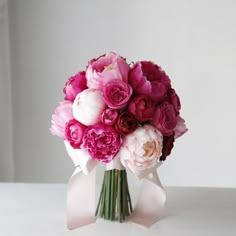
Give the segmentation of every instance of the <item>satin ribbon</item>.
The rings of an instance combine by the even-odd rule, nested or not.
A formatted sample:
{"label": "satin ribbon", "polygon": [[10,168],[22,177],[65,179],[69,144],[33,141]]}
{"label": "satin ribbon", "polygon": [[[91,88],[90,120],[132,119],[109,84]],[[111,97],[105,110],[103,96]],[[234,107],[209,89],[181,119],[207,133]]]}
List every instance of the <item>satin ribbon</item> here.
{"label": "satin ribbon", "polygon": [[[76,169],[71,177],[68,185],[67,202],[67,223],[68,229],[73,229],[96,222],[96,217],[94,216],[96,207],[95,197],[96,177],[96,166],[98,162],[92,159],[85,150],[77,149],[73,149],[67,141],[65,141],[66,149],[74,164]],[[137,224],[148,227],[157,222],[160,217],[161,210],[165,204],[166,196],[156,171],[157,166],[156,166],[147,172],[138,172],[127,166],[138,178],[142,180],[142,184],[134,210],[128,219]],[[106,165],[106,170],[116,169],[121,170],[126,168],[120,163],[119,158],[115,158],[113,161]]]}

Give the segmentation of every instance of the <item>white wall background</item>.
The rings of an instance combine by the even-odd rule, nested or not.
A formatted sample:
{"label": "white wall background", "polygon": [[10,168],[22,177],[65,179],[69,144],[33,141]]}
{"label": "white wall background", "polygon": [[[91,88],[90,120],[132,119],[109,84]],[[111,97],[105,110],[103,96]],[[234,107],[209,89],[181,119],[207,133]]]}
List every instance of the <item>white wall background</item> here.
{"label": "white wall background", "polygon": [[[175,148],[166,162],[158,171],[164,185],[236,187],[236,157],[234,148],[236,137],[236,111],[234,103],[236,96],[235,90],[236,86],[236,1],[231,0],[176,0],[129,0],[112,1],[108,0],[39,0],[9,0],[10,57],[11,61],[11,87],[7,86],[7,91],[11,91],[11,98],[6,95],[8,100],[1,105],[1,118],[6,120],[11,111],[9,104],[12,99],[13,121],[13,148],[9,147],[2,153],[0,158],[1,172],[8,165],[5,160],[10,160],[13,149],[14,160],[8,170],[14,169],[15,181],[34,182],[66,182],[73,171],[73,166],[66,153],[62,140],[50,135],[49,131],[51,115],[58,102],[63,99],[62,89],[67,78],[85,67],[87,61],[104,53],[112,50],[126,57],[130,61],[150,59],[161,65],[171,77],[173,86],[180,95],[182,103],[182,115],[186,119],[189,131],[186,135],[176,141]],[[0,134],[1,150],[8,144],[4,134]],[[11,174],[5,173],[9,182]],[[0,181],[7,180],[0,174]],[[2,51],[7,44],[0,45]],[[0,68],[5,68],[4,61]],[[1,86],[5,86],[1,78]],[[132,183],[134,177],[130,177]],[[9,130],[9,126],[4,129]]]}

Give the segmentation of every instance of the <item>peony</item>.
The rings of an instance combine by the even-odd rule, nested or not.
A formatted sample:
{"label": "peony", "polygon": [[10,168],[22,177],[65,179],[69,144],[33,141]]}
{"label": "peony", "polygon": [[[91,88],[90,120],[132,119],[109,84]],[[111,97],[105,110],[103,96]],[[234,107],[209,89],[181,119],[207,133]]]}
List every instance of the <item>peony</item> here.
{"label": "peony", "polygon": [[160,161],[165,161],[166,157],[169,155],[170,155],[172,148],[173,148],[175,139],[174,134],[170,136],[163,136],[163,145],[162,154],[160,158]]}
{"label": "peony", "polygon": [[80,148],[80,146],[82,143],[82,141],[84,133],[86,127],[77,121],[78,120],[72,119],[74,120],[71,120],[66,123],[65,132],[65,138],[70,144],[73,148]]}
{"label": "peony", "polygon": [[137,122],[133,116],[127,112],[122,112],[119,116],[115,125],[116,130],[121,134],[126,135],[132,133],[137,127]]}
{"label": "peony", "polygon": [[54,113],[52,116],[52,121],[51,119],[52,125],[49,131],[54,135],[59,136],[59,137],[64,139],[65,137],[65,125],[69,120],[73,119],[72,108],[72,102],[68,101],[64,101],[59,103],[61,104],[56,108]]}
{"label": "peony", "polygon": [[117,110],[108,108],[104,110],[102,114],[101,119],[102,123],[103,123],[107,125],[111,125],[115,124],[116,121],[118,117],[118,113]]}
{"label": "peony", "polygon": [[104,102],[100,91],[93,89],[87,89],[77,95],[74,101],[73,106],[73,114],[75,119],[81,123],[87,126],[94,125],[101,121],[100,120],[101,115],[105,108],[106,107]]}
{"label": "peony", "polygon": [[129,77],[129,82],[132,87],[134,92],[138,94],[142,94],[147,95],[153,100],[156,102],[160,102],[164,97],[168,88],[170,88],[170,80],[169,78],[163,70],[157,65],[150,61],[142,61],[137,63],[136,63],[130,72]]}
{"label": "peony", "polygon": [[135,117],[138,121],[143,122],[147,121],[152,120],[156,107],[155,108],[155,103],[145,95],[137,95],[139,96],[134,96],[130,101],[128,107],[128,111],[135,116]]}
{"label": "peony", "polygon": [[102,89],[105,84],[109,81],[114,79],[118,79],[122,80],[126,83],[128,82],[128,78],[129,66],[125,60],[121,57],[115,53],[111,52],[96,58],[98,59],[92,59],[89,63],[86,72],[87,84],[88,88],[98,89]]}
{"label": "peony", "polygon": [[168,136],[172,135],[176,126],[177,122],[175,110],[173,105],[167,102],[163,102],[160,106],[158,106],[154,115],[153,119],[153,123],[154,125],[163,135]]}
{"label": "peony", "polygon": [[117,79],[114,79],[105,84],[102,91],[104,101],[108,107],[115,109],[119,109],[124,108],[127,104],[132,93],[132,89],[130,85],[121,80]]}
{"label": "peony", "polygon": [[170,90],[169,88],[167,92],[166,101],[167,101],[173,105],[176,113],[178,115],[181,108],[181,105],[179,97],[175,91],[174,89],[170,88]]}
{"label": "peony", "polygon": [[186,126],[185,121],[181,116],[177,116],[177,124],[174,130],[175,138],[177,138],[181,136],[188,131],[188,130]]}
{"label": "peony", "polygon": [[153,167],[158,162],[160,157],[162,153],[162,147],[163,137],[161,133],[154,127],[150,125],[146,125],[137,128],[132,134],[125,136],[124,140],[120,149],[119,155],[122,163],[124,166],[129,168],[132,172],[141,171]]}
{"label": "peony", "polygon": [[86,149],[93,159],[102,161],[106,163],[109,162],[114,159],[119,150],[121,143],[121,139],[117,131],[111,126],[107,126],[103,124],[98,124],[96,125],[88,128],[85,132],[82,147]]}
{"label": "peony", "polygon": [[63,89],[63,91],[65,95],[65,100],[69,100],[73,102],[78,93],[79,93],[87,88],[86,81],[85,73],[86,72],[82,71],[73,76],[69,78],[65,85]]}

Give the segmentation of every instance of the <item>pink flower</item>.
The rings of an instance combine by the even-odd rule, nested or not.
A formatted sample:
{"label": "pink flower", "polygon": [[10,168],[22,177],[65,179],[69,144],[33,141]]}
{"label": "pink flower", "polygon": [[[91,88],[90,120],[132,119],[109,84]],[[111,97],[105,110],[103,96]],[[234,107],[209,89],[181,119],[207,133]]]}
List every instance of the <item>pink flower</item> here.
{"label": "pink flower", "polygon": [[159,106],[158,106],[154,115],[153,122],[154,125],[163,135],[168,136],[172,135],[176,126],[177,122],[175,110],[173,105],[168,103],[169,102],[164,102]]}
{"label": "pink flower", "polygon": [[124,140],[120,149],[119,155],[122,163],[125,167],[128,167],[131,171],[135,172],[144,170],[152,167],[158,162],[162,152],[162,147],[163,137],[161,133],[154,127],[150,125],[146,125],[137,128],[132,134],[125,136]]}
{"label": "pink flower", "polygon": [[86,127],[84,126],[76,120],[74,119],[72,120],[71,120],[66,123],[65,132],[65,139],[70,142],[70,145],[74,148],[80,148],[80,146],[82,143],[84,132]]}
{"label": "pink flower", "polygon": [[114,159],[119,150],[121,143],[121,139],[119,135],[115,129],[111,126],[107,126],[103,124],[98,124],[96,125],[88,128],[85,132],[83,140],[83,148],[87,149],[88,153],[90,154],[93,159],[99,160],[106,163],[109,162]]}
{"label": "pink flower", "polygon": [[102,98],[101,92],[97,90],[93,89],[86,89],[77,95],[74,101],[73,106],[73,114],[75,119],[86,126],[94,125],[100,122],[100,118],[103,111],[105,110],[106,106]]}
{"label": "pink flower", "polygon": [[171,151],[174,145],[175,137],[174,139],[174,134],[170,136],[163,136],[163,143],[162,154],[160,158],[160,161],[165,161],[166,157],[171,154]]}
{"label": "pink flower", "polygon": [[178,115],[179,113],[180,108],[181,110],[181,105],[179,97],[175,91],[174,89],[170,88],[170,90],[169,88],[167,92],[166,101],[167,101],[173,105],[176,113]]}
{"label": "pink flower", "polygon": [[119,109],[124,108],[127,104],[132,93],[132,89],[130,85],[121,80],[117,79],[115,79],[110,81],[105,84],[102,91],[103,97],[103,99],[107,106],[114,109]]}
{"label": "pink flower", "polygon": [[132,87],[134,92],[138,94],[142,94],[147,95],[153,100],[157,102],[161,101],[164,97],[168,88],[170,87],[170,80],[169,78],[163,70],[157,65],[152,62],[148,61],[143,61],[136,63],[130,72],[129,77],[129,82]]}
{"label": "pink flower", "polygon": [[128,107],[128,111],[135,116],[135,117],[138,121],[143,122],[152,120],[155,110],[156,110],[155,103],[145,95],[137,95],[139,96],[134,96],[130,101]]}
{"label": "pink flower", "polygon": [[102,114],[101,119],[102,123],[104,123],[106,125],[113,125],[116,121],[118,117],[118,113],[117,110],[108,108],[104,110]]}
{"label": "pink flower", "polygon": [[54,135],[58,136],[64,139],[65,137],[65,125],[69,120],[73,119],[72,108],[72,102],[68,101],[64,101],[59,103],[61,104],[56,108],[54,113],[52,116],[52,125],[50,129],[50,132]]}
{"label": "pink flower", "polygon": [[181,136],[188,131],[188,128],[186,126],[185,121],[182,117],[178,116],[177,117],[177,124],[174,130],[175,136],[175,138],[177,138]]}
{"label": "pink flower", "polygon": [[137,122],[133,116],[127,112],[122,112],[119,116],[115,125],[116,130],[121,134],[126,135],[132,133],[137,127]]}
{"label": "pink flower", "polygon": [[64,89],[63,87],[63,91],[65,95],[65,100],[69,100],[73,102],[78,93],[79,93],[87,88],[86,81],[85,73],[86,72],[82,71],[71,77],[70,77],[66,83]]}
{"label": "pink flower", "polygon": [[114,79],[118,79],[122,80],[127,83],[128,79],[129,66],[125,60],[126,59],[124,59],[118,55],[112,52],[111,52],[96,58],[98,59],[92,59],[89,63],[86,71],[87,85],[89,88],[98,89],[102,89],[103,86],[109,81]]}

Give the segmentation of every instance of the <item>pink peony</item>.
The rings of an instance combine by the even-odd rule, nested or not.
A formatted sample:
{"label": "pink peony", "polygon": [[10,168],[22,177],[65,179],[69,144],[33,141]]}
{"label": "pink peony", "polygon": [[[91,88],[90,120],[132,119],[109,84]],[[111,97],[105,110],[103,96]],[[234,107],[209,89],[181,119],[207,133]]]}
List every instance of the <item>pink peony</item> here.
{"label": "pink peony", "polygon": [[159,106],[158,106],[154,115],[153,119],[153,123],[154,125],[163,135],[168,136],[172,135],[176,126],[177,122],[175,110],[173,105],[168,103],[169,102],[164,102]]}
{"label": "pink peony", "polygon": [[157,102],[161,101],[164,97],[168,88],[170,88],[170,80],[169,78],[163,70],[157,65],[150,61],[142,61],[137,63],[136,63],[130,72],[129,77],[129,82],[132,87],[134,92],[138,94],[142,94],[147,95],[153,100]]}
{"label": "pink peony", "polygon": [[63,87],[63,91],[65,95],[65,100],[69,100],[73,102],[78,93],[79,93],[87,88],[86,81],[85,73],[86,72],[82,71],[71,77],[70,77],[66,83],[64,89]]}
{"label": "pink peony", "polygon": [[128,111],[135,116],[135,117],[138,121],[143,122],[152,120],[155,110],[156,110],[155,103],[145,95],[137,95],[139,96],[134,96],[130,101],[128,107]]}
{"label": "pink peony", "polygon": [[116,54],[116,53],[111,52],[96,58],[98,59],[92,59],[89,63],[86,71],[87,85],[89,88],[98,89],[102,89],[103,86],[109,81],[114,79],[118,79],[122,80],[127,83],[128,79],[128,73],[130,68],[125,59]]}
{"label": "pink peony", "polygon": [[119,116],[115,125],[116,130],[121,134],[126,135],[132,133],[137,127],[137,122],[133,116],[127,112],[122,112]]}
{"label": "pink peony", "polygon": [[115,129],[111,126],[107,126],[103,124],[98,124],[96,125],[88,128],[85,132],[85,133],[82,146],[86,149],[93,159],[99,160],[104,162],[107,163],[114,159],[119,150],[121,143],[121,139],[119,135]]}
{"label": "pink peony", "polygon": [[81,123],[87,126],[94,125],[100,122],[100,118],[102,113],[105,109],[106,107],[104,102],[100,91],[93,89],[87,89],[77,95],[74,101],[73,106],[73,114],[75,119]]}
{"label": "pink peony", "polygon": [[116,121],[118,117],[118,113],[117,110],[108,108],[104,110],[102,114],[101,119],[102,123],[106,124],[107,125],[113,125]]}
{"label": "pink peony", "polygon": [[70,144],[73,148],[80,148],[80,146],[82,143],[84,132],[86,127],[84,126],[76,120],[74,119],[72,120],[71,120],[66,123],[65,132],[65,138]]}
{"label": "pink peony", "polygon": [[130,85],[121,80],[117,79],[115,79],[110,81],[105,84],[102,91],[103,97],[103,99],[107,106],[114,109],[119,109],[124,108],[127,104],[132,93],[132,89]]}
{"label": "pink peony", "polygon": [[52,125],[50,129],[50,132],[54,135],[58,136],[64,139],[65,137],[65,125],[69,120],[73,119],[72,108],[72,102],[68,101],[64,101],[59,103],[61,104],[56,108],[54,113],[52,116]]}
{"label": "pink peony", "polygon": [[119,154],[121,161],[124,166],[129,168],[132,172],[141,171],[153,167],[159,160],[162,153],[162,147],[163,137],[161,133],[154,127],[150,125],[146,125],[137,128],[133,133],[126,136],[125,137],[120,150]]}
{"label": "pink peony", "polygon": [[178,116],[177,117],[177,124],[174,130],[175,138],[177,138],[181,136],[188,131],[188,130],[186,126],[185,121],[182,117]]}

